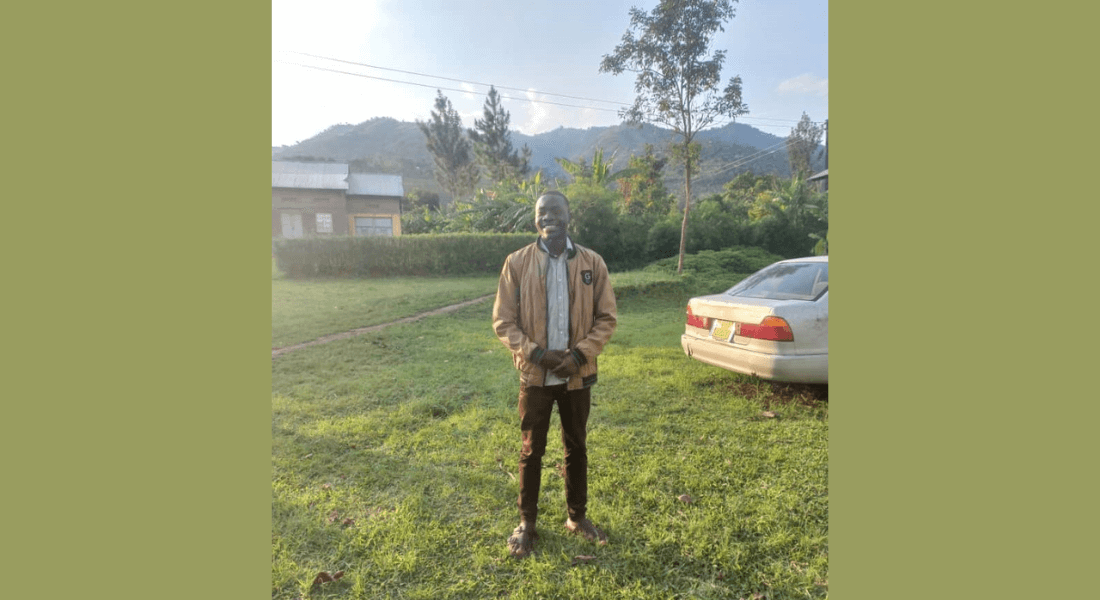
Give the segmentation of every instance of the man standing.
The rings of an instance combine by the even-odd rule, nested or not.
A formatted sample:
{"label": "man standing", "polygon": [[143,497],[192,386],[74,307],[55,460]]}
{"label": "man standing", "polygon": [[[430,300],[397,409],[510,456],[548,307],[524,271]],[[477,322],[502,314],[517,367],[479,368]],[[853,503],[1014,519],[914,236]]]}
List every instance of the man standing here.
{"label": "man standing", "polygon": [[508,256],[502,269],[493,311],[493,327],[500,340],[510,349],[521,379],[518,405],[522,442],[519,464],[519,507],[521,522],[507,542],[512,556],[529,556],[535,539],[542,463],[553,405],[558,403],[565,462],[565,487],[568,515],[565,527],[591,541],[606,545],[606,535],[586,518],[587,496],[586,430],[590,407],[590,389],[597,379],[597,358],[617,326],[616,303],[605,263],[595,251],[572,243],[567,233],[570,217],[568,199],[558,191],[544,193],[536,202],[535,224],[540,238]]}

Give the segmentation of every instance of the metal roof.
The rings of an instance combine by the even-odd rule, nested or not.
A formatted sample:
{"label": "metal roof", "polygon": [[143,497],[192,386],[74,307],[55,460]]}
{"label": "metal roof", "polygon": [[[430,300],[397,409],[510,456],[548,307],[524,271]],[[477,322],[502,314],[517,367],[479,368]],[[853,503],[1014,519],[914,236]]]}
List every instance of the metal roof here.
{"label": "metal roof", "polygon": [[312,163],[277,161],[272,161],[272,187],[310,189],[331,189],[348,190],[349,164],[341,163]]}
{"label": "metal roof", "polygon": [[351,173],[348,179],[348,195],[363,195],[404,197],[402,178],[401,175],[371,174]]}

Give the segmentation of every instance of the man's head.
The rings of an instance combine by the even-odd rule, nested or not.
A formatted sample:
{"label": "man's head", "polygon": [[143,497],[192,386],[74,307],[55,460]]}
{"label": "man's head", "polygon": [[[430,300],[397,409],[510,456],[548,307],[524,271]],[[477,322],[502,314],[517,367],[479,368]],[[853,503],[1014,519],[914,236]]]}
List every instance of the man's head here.
{"label": "man's head", "polygon": [[562,193],[555,191],[550,191],[541,195],[538,199],[535,206],[535,225],[540,236],[544,241],[559,240],[564,242],[570,220],[570,213],[568,200]]}

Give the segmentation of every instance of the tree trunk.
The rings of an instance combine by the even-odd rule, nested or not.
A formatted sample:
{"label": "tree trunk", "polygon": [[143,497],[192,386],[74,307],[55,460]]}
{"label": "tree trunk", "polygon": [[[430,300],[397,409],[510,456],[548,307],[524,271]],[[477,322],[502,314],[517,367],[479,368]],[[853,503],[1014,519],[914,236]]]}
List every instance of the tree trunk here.
{"label": "tree trunk", "polygon": [[682,223],[677,274],[682,275],[686,244],[686,231],[690,209],[691,189],[691,166],[692,168],[690,146],[685,143],[685,199],[684,214]]}

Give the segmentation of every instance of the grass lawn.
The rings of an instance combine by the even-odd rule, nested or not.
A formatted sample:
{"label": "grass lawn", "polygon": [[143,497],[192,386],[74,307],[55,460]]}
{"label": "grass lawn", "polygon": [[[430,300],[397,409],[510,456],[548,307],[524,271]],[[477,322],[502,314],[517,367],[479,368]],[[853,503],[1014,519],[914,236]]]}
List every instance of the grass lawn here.
{"label": "grass lawn", "polygon": [[[820,390],[775,386],[692,361],[680,349],[684,298],[632,295],[621,300],[619,328],[600,359],[600,381],[594,389],[589,438],[589,516],[609,533],[610,544],[599,548],[566,533],[560,442],[552,432],[544,462],[538,554],[522,562],[508,557],[505,540],[518,522],[516,468],[520,442],[516,412],[517,379],[510,356],[491,331],[491,302],[358,337],[306,348],[272,360],[272,598],[825,598],[828,590],[828,404]],[[410,296],[474,281],[449,279],[419,289],[407,281],[300,282],[303,295],[318,299],[316,288],[342,289],[368,306],[396,304],[390,294],[403,285]],[[340,573],[339,580],[312,585],[319,572]],[[298,330],[314,339],[323,327],[311,325]],[[486,292],[470,286],[471,298],[495,289],[494,275]],[[287,327],[273,307],[273,330]],[[418,312],[411,299],[400,310]]]}
{"label": "grass lawn", "polygon": [[[430,310],[495,293],[499,275],[454,278],[408,277],[377,279],[342,279],[298,280],[286,279],[272,262],[272,348],[278,348],[313,340],[322,336],[393,321]],[[635,271],[612,276],[614,285],[640,285],[669,280],[669,276]]]}
{"label": "grass lawn", "polygon": [[284,279],[272,279],[272,347],[277,348],[312,340],[322,336],[388,322],[437,308],[495,293],[498,275],[476,277],[450,278],[404,277],[400,278],[347,280],[341,279],[303,281]]}

